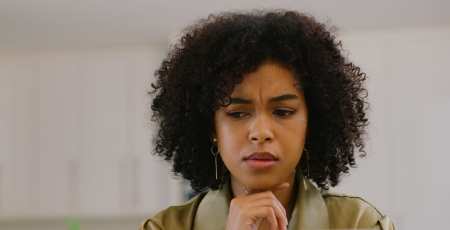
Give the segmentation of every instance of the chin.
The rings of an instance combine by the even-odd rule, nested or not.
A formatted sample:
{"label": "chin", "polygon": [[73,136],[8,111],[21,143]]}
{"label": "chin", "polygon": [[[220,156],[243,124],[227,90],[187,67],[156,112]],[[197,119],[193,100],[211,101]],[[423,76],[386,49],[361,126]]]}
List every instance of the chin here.
{"label": "chin", "polygon": [[273,179],[267,179],[259,178],[248,182],[246,186],[247,187],[253,190],[271,190],[275,187],[279,185],[285,181],[278,179],[279,180]]}

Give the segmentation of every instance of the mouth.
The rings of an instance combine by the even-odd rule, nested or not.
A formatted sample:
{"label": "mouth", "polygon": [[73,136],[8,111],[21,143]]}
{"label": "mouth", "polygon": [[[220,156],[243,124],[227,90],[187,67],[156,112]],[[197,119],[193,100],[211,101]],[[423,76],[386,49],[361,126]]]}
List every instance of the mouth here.
{"label": "mouth", "polygon": [[255,152],[250,155],[244,159],[247,164],[248,165],[253,168],[258,169],[267,169],[272,167],[276,164],[278,160],[273,154],[266,152]]}

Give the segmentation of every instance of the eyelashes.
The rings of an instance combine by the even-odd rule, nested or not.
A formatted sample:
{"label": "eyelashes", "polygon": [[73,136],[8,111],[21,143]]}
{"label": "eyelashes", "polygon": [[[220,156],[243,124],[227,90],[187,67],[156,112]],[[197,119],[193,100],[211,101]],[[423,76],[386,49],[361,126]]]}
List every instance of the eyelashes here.
{"label": "eyelashes", "polygon": [[274,114],[281,117],[289,116],[290,115],[295,114],[295,111],[293,110],[280,109],[276,110],[272,113]]}
{"label": "eyelashes", "polygon": [[228,117],[235,118],[241,118],[247,115],[247,113],[241,112],[228,112],[227,115]]}
{"label": "eyelashes", "polygon": [[[288,117],[291,115],[295,114],[296,111],[295,110],[283,109],[277,109],[273,111],[272,114],[278,117],[285,118],[283,117]],[[251,114],[247,112],[236,111],[226,112],[227,117],[229,117],[233,119],[241,119],[245,117],[250,116]]]}

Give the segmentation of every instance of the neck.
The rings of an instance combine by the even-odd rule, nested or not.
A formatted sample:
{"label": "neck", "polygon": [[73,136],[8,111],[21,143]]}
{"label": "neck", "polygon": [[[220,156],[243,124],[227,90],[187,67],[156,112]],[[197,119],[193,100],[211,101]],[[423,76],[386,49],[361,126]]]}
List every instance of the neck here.
{"label": "neck", "polygon": [[279,190],[274,190],[272,191],[277,199],[278,199],[285,209],[288,220],[290,221],[293,210],[294,209],[297,196],[297,189],[296,178],[295,173],[292,173],[285,182],[289,182],[289,187],[285,189]]}

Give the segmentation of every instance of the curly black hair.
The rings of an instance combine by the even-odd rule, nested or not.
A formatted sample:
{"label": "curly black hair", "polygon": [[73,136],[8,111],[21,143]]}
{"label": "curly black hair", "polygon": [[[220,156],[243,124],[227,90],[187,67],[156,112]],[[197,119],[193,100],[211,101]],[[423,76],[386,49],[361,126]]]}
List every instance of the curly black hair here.
{"label": "curly black hair", "polygon": [[221,13],[198,21],[184,31],[185,35],[171,49],[159,68],[155,73],[157,80],[152,86],[153,90],[149,94],[154,98],[151,107],[153,111],[152,119],[160,126],[155,137],[155,149],[153,153],[163,157],[173,164],[173,172],[189,181],[193,190],[198,192],[210,189],[218,189],[224,178],[229,173],[219,156],[218,160],[220,179],[216,180],[215,173],[214,157],[211,153],[211,134],[214,130],[214,113],[222,106],[227,106],[226,102],[236,84],[241,83],[245,74],[255,71],[259,66],[268,61],[279,64],[293,72],[296,79],[302,84],[308,111],[308,128],[305,145],[309,153],[309,163],[304,153],[297,168],[320,187],[328,189],[328,185],[335,186],[339,183],[340,175],[349,172],[349,166],[355,166],[354,152],[358,151],[361,157],[365,155],[364,146],[365,130],[368,124],[366,113],[368,105],[366,101],[367,92],[363,85],[366,75],[343,55],[341,43],[327,29],[325,25],[318,22],[312,16],[290,11],[274,11],[268,12],[254,11],[248,12]]}

